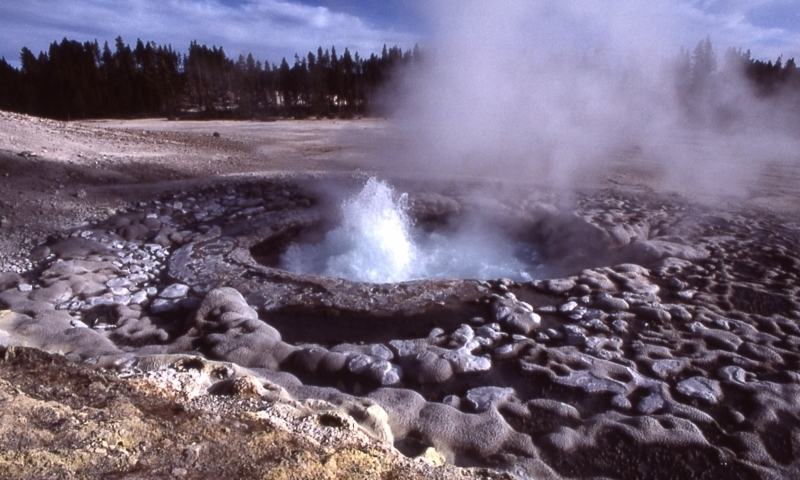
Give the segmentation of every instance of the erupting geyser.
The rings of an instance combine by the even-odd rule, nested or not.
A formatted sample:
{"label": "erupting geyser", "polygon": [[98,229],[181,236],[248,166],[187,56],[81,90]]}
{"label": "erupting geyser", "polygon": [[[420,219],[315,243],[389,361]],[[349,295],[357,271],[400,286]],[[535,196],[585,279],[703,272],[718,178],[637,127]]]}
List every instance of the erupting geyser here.
{"label": "erupting geyser", "polygon": [[393,191],[386,183],[370,178],[361,191],[355,197],[345,200],[342,207],[343,219],[342,225],[329,232],[320,245],[291,245],[284,256],[283,261],[287,269],[310,274],[322,263],[325,275],[336,276],[370,282],[395,282],[410,278],[414,263],[419,254],[411,236],[410,222],[406,210],[407,195],[402,195],[397,199],[393,198]]}
{"label": "erupting geyser", "polygon": [[327,233],[319,244],[292,244],[281,258],[282,267],[293,272],[319,274],[370,283],[388,283],[430,278],[461,278],[488,279],[505,277],[517,280],[530,280],[536,267],[534,253],[530,247],[511,240],[496,231],[491,231],[475,223],[445,232],[427,232],[417,228],[409,214],[407,194],[397,194],[386,182],[370,177],[360,192],[342,203],[342,223]]}

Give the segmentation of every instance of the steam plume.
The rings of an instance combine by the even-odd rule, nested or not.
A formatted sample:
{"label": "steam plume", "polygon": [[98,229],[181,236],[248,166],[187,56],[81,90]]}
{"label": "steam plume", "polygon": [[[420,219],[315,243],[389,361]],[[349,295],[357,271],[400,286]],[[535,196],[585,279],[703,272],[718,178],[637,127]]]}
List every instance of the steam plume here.
{"label": "steam plume", "polygon": [[[422,66],[402,80],[406,88],[394,105],[395,128],[412,139],[396,161],[430,172],[522,179],[567,187],[577,186],[627,162],[645,162],[658,177],[662,187],[693,192],[744,193],[752,178],[769,162],[790,160],[798,144],[779,120],[770,106],[757,98],[741,78],[710,86],[704,96],[689,102],[680,95],[681,74],[675,60],[684,32],[674,2],[629,0],[566,2],[545,0],[493,2],[430,2],[433,37]],[[686,104],[693,103],[690,116]]]}

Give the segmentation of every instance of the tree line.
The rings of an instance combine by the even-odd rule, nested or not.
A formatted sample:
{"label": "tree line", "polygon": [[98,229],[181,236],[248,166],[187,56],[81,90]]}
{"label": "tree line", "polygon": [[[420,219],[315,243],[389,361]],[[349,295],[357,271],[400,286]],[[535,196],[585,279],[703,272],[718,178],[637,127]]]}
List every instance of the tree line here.
{"label": "tree line", "polygon": [[251,118],[268,117],[346,117],[366,114],[374,110],[376,94],[392,77],[396,70],[421,58],[418,48],[406,51],[398,47],[383,47],[382,53],[363,58],[346,48],[340,55],[334,47],[294,57],[291,63],[284,57],[278,65],[257,60],[250,54],[233,59],[228,57],[222,47],[208,46],[193,41],[185,54],[178,53],[171,46],[138,40],[133,48],[118,36],[112,48],[106,43],[101,47],[97,41],[84,43],[66,39],[51,44],[48,50],[37,55],[27,48],[21,49],[19,69],[0,57],[0,109],[60,119],[73,119],[99,117],[176,116]]}
{"label": "tree line", "polygon": [[757,122],[770,122],[775,119],[765,117],[765,111],[775,113],[780,112],[790,114],[778,116],[781,121],[791,120],[791,124],[783,127],[793,128],[800,123],[800,72],[793,57],[785,61],[780,56],[774,61],[753,58],[751,52],[738,48],[728,48],[720,60],[709,37],[700,41],[692,51],[682,48],[675,63],[676,90],[684,111],[690,120],[695,120],[723,128],[755,114]]}
{"label": "tree line", "polygon": [[[61,119],[100,117],[169,116],[212,118],[325,117],[345,117],[375,113],[380,91],[402,70],[424,59],[417,46],[407,52],[395,46],[364,58],[346,49],[339,55],[335,47],[308,52],[305,56],[295,55],[291,62],[284,58],[277,64],[257,60],[250,54],[230,59],[222,48],[193,42],[183,55],[170,46],[137,40],[133,48],[118,37],[112,45],[63,39],[37,55],[27,48],[21,49],[19,69],[10,65],[4,58],[0,59],[0,109]],[[693,51],[682,49],[674,64],[678,97],[690,116],[718,112],[715,122],[734,111],[729,101],[722,94],[734,80],[745,80],[748,95],[763,99],[780,99],[787,111],[800,112],[800,75],[794,59],[761,60],[753,58],[748,50],[729,49],[720,63],[709,38],[701,40]],[[476,69],[493,67],[476,64]]]}

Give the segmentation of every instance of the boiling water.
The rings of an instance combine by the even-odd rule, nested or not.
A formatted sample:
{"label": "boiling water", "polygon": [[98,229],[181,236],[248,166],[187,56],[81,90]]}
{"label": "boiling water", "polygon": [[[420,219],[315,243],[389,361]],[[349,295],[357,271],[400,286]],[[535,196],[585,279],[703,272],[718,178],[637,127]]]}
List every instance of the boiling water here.
{"label": "boiling water", "polygon": [[342,224],[327,233],[319,244],[292,244],[281,258],[282,267],[293,272],[319,274],[372,283],[387,283],[429,278],[470,278],[477,279],[510,278],[517,280],[530,280],[534,265],[519,259],[521,255],[532,259],[532,253],[499,233],[472,225],[451,233],[428,233],[415,229],[407,213],[407,194],[397,195],[387,183],[371,177],[359,193],[342,203]]}

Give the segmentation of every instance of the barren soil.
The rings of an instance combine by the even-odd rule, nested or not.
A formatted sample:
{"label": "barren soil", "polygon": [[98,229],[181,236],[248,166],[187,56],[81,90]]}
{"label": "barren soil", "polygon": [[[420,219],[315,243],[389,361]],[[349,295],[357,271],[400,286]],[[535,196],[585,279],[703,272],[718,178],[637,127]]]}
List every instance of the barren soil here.
{"label": "barren soil", "polygon": [[3,234],[0,240],[0,271],[25,267],[24,254],[49,234],[108,214],[128,203],[153,198],[154,192],[177,190],[182,186],[206,182],[209,177],[287,174],[293,172],[346,171],[362,166],[369,154],[353,145],[359,138],[366,143],[371,132],[382,129],[382,122],[375,120],[337,121],[333,120],[260,122],[209,121],[205,122],[173,122],[164,120],[96,121],[66,123],[0,111],[0,224]]}
{"label": "barren soil", "polygon": [[[154,192],[176,190],[187,184],[202,184],[211,177],[268,176],[296,173],[345,173],[360,169],[388,171],[397,176],[413,174],[400,167],[386,164],[384,152],[402,140],[386,136],[386,121],[378,119],[255,122],[233,121],[169,121],[164,119],[102,120],[66,123],[0,111],[0,223],[3,233],[0,243],[0,270],[19,269],[25,265],[24,254],[48,234],[112,212],[128,202],[153,198]],[[753,179],[746,196],[733,199],[737,203],[759,206],[795,217],[799,214],[796,207],[800,194],[800,161],[774,163]],[[589,180],[586,187],[611,187],[623,189],[659,188],[664,166],[622,158],[606,176]],[[727,201],[719,198],[702,198],[702,191],[689,193],[705,201]]]}
{"label": "barren soil", "polygon": [[[23,478],[459,478],[487,478],[503,474],[452,467],[489,467],[525,478],[792,478],[800,473],[800,375],[800,256],[800,163],[790,160],[770,163],[733,197],[664,187],[665,165],[622,157],[601,175],[578,180],[565,208],[560,195],[522,177],[488,182],[454,172],[452,179],[418,178],[380,153],[396,146],[385,121],[173,122],[155,119],[65,123],[0,112],[0,348],[0,404],[4,404],[0,433],[0,476]],[[532,282],[453,280],[374,285],[282,271],[275,259],[287,243],[322,228],[338,204],[325,185],[353,190],[353,172],[378,170],[410,194],[415,220],[440,227],[476,210],[493,219],[493,225],[535,244],[548,265],[547,276]],[[493,192],[490,199],[467,194],[472,181]]]}
{"label": "barren soil", "polygon": [[366,434],[349,417],[323,405],[302,404],[249,389],[247,381],[220,396],[197,395],[205,388],[202,363],[188,363],[169,374],[138,375],[125,377],[68,362],[63,357],[50,355],[34,349],[0,347],[0,477],[10,479],[46,479],[97,478],[134,479],[174,478],[326,479],[383,478],[391,479],[468,478],[505,478],[485,472],[470,472],[448,467],[435,468],[439,457],[408,459]]}

